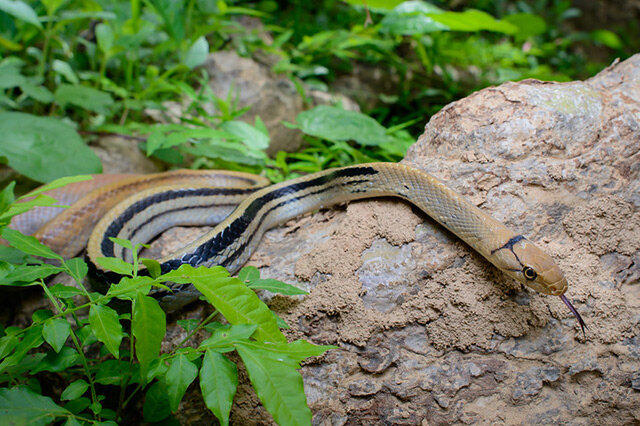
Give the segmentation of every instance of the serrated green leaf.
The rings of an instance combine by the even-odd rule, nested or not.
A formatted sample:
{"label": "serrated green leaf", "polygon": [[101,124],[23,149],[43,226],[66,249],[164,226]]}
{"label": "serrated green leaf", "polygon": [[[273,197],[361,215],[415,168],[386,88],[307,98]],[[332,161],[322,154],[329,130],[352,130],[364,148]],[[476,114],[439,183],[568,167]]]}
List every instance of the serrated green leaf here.
{"label": "serrated green leaf", "polygon": [[307,405],[306,397],[304,393],[302,377],[295,367],[296,363],[285,356],[279,359],[271,353],[242,343],[236,343],[236,349],[243,361],[248,372],[250,380],[257,394],[265,408],[270,412],[277,423],[283,425],[311,425],[311,412]]}
{"label": "serrated green leaf", "polygon": [[102,169],[100,160],[85,144],[73,128],[59,120],[51,117],[40,117],[25,113],[0,111],[0,133],[3,137],[3,141],[0,145],[0,156],[7,157],[9,166],[25,176],[40,182],[46,182],[65,176],[83,174],[100,173]]}
{"label": "serrated green leaf", "polygon": [[68,321],[62,318],[53,318],[45,321],[43,327],[43,337],[47,343],[49,343],[56,352],[60,352],[60,351],[70,334],[71,327]]}
{"label": "serrated green leaf", "polygon": [[184,394],[189,386],[198,375],[198,369],[195,364],[188,359],[184,354],[180,353],[175,357],[173,358],[164,378],[166,383],[170,406],[172,412],[176,412]]}
{"label": "serrated green leaf", "polygon": [[135,353],[137,358],[141,365],[141,376],[145,378],[148,367],[153,360],[157,358],[160,351],[161,344],[166,332],[166,316],[156,300],[151,297],[137,293],[133,306],[133,310],[132,333],[135,338]]}
{"label": "serrated green leaf", "polygon": [[48,289],[55,296],[59,298],[65,299],[69,298],[83,294],[82,290],[76,287],[66,286],[62,284],[56,284]]}
{"label": "serrated green leaf", "polygon": [[63,108],[68,104],[101,114],[108,115],[110,107],[115,103],[110,94],[88,86],[78,85],[60,84],[57,88],[54,94],[55,101]]}
{"label": "serrated green leaf", "polygon": [[115,358],[119,358],[119,347],[124,334],[116,311],[106,306],[96,305],[91,305],[89,313],[89,322],[93,333],[100,342],[104,343],[108,350]]}
{"label": "serrated green leaf", "polygon": [[15,387],[8,389],[0,389],[0,419],[3,424],[12,425],[48,425],[61,416],[66,416],[70,414],[67,410],[55,404],[51,398],[37,394],[25,387]]}
{"label": "serrated green leaf", "polygon": [[117,273],[123,275],[133,275],[133,265],[130,264],[120,259],[111,257],[101,257],[96,259],[96,263],[103,268]]}
{"label": "serrated green leaf", "polygon": [[379,145],[389,141],[385,128],[374,119],[366,115],[359,112],[346,110],[336,107],[321,105],[310,110],[299,113],[296,118],[299,128],[305,133],[320,138],[332,141],[346,141],[353,140],[363,145]]}
{"label": "serrated green leaf", "polygon": [[26,3],[22,1],[18,0],[0,0],[0,10],[21,20],[29,23],[41,29],[42,29],[42,24],[41,24],[35,11]]}
{"label": "serrated green leaf", "polygon": [[258,325],[255,335],[256,339],[262,341],[284,342],[286,339],[279,329],[270,309],[258,298],[256,294],[236,278],[230,278],[220,274],[220,269],[201,267],[196,269],[189,265],[183,265],[176,270],[164,275],[168,281],[180,282],[178,280],[185,282],[191,282],[224,317],[232,324],[254,324]]}
{"label": "serrated green leaf", "polygon": [[200,371],[200,386],[205,404],[213,413],[217,418],[221,425],[225,426],[229,424],[229,416],[233,401],[237,388],[238,382],[236,365],[224,356],[212,350],[206,350]]}
{"label": "serrated green leaf", "polygon": [[78,398],[82,396],[86,392],[90,385],[84,380],[80,379],[69,384],[62,393],[60,399],[63,400],[73,400]]}
{"label": "serrated green leaf", "polygon": [[273,279],[258,279],[248,284],[249,287],[255,290],[256,289],[266,290],[275,293],[285,295],[304,295],[309,293],[299,288],[289,284]]}
{"label": "serrated green leaf", "polygon": [[48,247],[39,242],[37,239],[31,236],[26,236],[19,232],[9,228],[4,228],[2,231],[2,237],[9,242],[11,246],[31,255],[52,259],[63,260],[62,257],[55,253]]}

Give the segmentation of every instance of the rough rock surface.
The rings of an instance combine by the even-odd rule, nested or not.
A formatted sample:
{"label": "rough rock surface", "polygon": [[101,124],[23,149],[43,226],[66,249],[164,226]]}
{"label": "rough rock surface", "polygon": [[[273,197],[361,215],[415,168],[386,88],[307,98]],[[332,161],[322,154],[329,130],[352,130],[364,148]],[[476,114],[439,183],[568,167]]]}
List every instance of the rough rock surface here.
{"label": "rough rock surface", "polygon": [[[573,317],[558,298],[535,294],[507,278],[455,237],[406,204],[393,200],[354,201],[345,208],[315,213],[269,232],[251,261],[265,276],[282,279],[311,290],[304,299],[274,297],[270,304],[292,327],[288,336],[341,347],[302,367],[308,400],[317,425],[402,424],[639,424],[640,414],[640,54],[612,66],[586,82],[548,83],[531,80],[484,89],[445,108],[431,119],[404,161],[434,174],[500,220],[534,240],[557,260],[571,284],[567,294],[589,325],[585,341]],[[236,399],[231,420],[236,424],[269,424],[273,422],[244,380]],[[212,419],[195,397],[184,412],[190,423]]]}

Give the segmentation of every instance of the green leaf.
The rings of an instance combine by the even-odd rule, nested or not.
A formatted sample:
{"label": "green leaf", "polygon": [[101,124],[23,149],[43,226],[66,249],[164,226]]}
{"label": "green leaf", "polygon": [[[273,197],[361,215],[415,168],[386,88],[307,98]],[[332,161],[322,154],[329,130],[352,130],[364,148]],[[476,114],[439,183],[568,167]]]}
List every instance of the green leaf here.
{"label": "green leaf", "polygon": [[96,305],[91,305],[89,313],[89,322],[93,333],[100,342],[104,343],[108,350],[115,358],[119,358],[119,347],[124,334],[116,311],[106,306]]}
{"label": "green leaf", "polygon": [[270,292],[285,295],[304,295],[309,293],[299,288],[289,284],[273,279],[259,279],[247,284],[250,288],[255,290],[258,289],[270,291]]}
{"label": "green leaf", "polygon": [[168,417],[171,413],[167,391],[164,381],[158,381],[149,388],[146,394],[143,409],[143,417],[146,422],[158,422]]}
{"label": "green leaf", "polygon": [[195,364],[188,359],[184,354],[179,353],[172,361],[170,366],[166,373],[165,378],[171,411],[176,412],[184,394],[189,386],[198,375],[198,369]]}
{"label": "green leaf", "polygon": [[105,23],[101,23],[96,26],[95,31],[97,42],[99,48],[105,56],[109,56],[114,43],[115,37],[112,29],[110,25]]}
{"label": "green leaf", "polygon": [[182,327],[187,333],[189,333],[195,329],[198,325],[200,321],[197,319],[193,318],[191,319],[177,320],[176,322],[178,326]]}
{"label": "green leaf", "polygon": [[42,26],[35,11],[27,4],[22,1],[18,0],[0,0],[0,10],[21,20],[29,23],[41,29],[42,29]]}
{"label": "green leaf", "polygon": [[6,357],[16,346],[18,342],[18,337],[11,335],[7,335],[0,338],[0,359]]}
{"label": "green leaf", "polygon": [[268,352],[239,342],[235,348],[245,364],[251,382],[264,407],[270,412],[277,423],[283,425],[311,425],[311,412],[307,405],[306,397],[304,393],[302,377],[296,369],[294,362],[285,356],[279,358]]}
{"label": "green leaf", "polygon": [[444,11],[431,4],[421,1],[408,1],[400,4],[384,17],[380,24],[380,31],[396,35],[406,35],[425,34],[448,30],[447,26],[436,21],[428,14],[436,14],[444,12]]}
{"label": "green leaf", "polygon": [[66,78],[66,80],[73,84],[79,84],[79,80],[70,65],[66,62],[56,59],[52,62],[52,69],[59,74]]}
{"label": "green leaf", "polygon": [[102,257],[100,258],[96,258],[96,262],[103,268],[117,273],[123,275],[133,275],[133,265],[126,262],[120,259],[111,257]]}
{"label": "green leaf", "polygon": [[73,400],[78,398],[82,396],[86,392],[90,385],[84,380],[80,379],[69,384],[62,393],[60,399],[63,400]]}
{"label": "green leaf", "polygon": [[[403,2],[403,0],[366,0],[366,6],[372,11],[379,13],[384,13],[389,11]],[[358,8],[362,8],[365,3],[361,0],[343,0],[347,3]]]}
{"label": "green leaf", "polygon": [[216,267],[212,268],[200,267],[196,269],[189,265],[182,265],[181,267],[162,276],[168,281],[179,282],[191,282],[224,317],[232,324],[254,324],[258,325],[255,335],[256,339],[262,341],[284,342],[286,339],[279,329],[271,311],[257,296],[254,292],[247,287],[239,280],[235,278],[230,278],[224,268]]}
{"label": "green leaf", "polygon": [[94,382],[105,385],[118,385],[122,383],[125,377],[131,376],[130,366],[129,362],[111,359],[105,361],[100,364],[100,367],[96,373]]}
{"label": "green leaf", "polygon": [[62,299],[66,299],[83,294],[82,290],[78,288],[64,285],[59,283],[49,288],[49,291],[55,296]]}
{"label": "green leaf", "polygon": [[106,296],[115,297],[124,300],[133,300],[139,292],[144,295],[150,293],[151,285],[154,281],[152,278],[145,276],[138,276],[133,278],[123,277],[118,284],[110,286]]}
{"label": "green leaf", "polygon": [[25,176],[40,182],[45,182],[65,176],[80,174],[100,173],[102,168],[100,160],[83,142],[73,128],[56,119],[49,117],[41,117],[19,112],[0,112],[0,132],[3,136],[3,141],[0,145],[0,156],[7,157],[9,166]]}
{"label": "green leaf", "polygon": [[75,176],[66,176],[58,178],[48,183],[43,185],[28,193],[18,198],[20,200],[42,194],[44,192],[63,187],[72,183],[80,182],[94,179],[92,175],[77,175]]}
{"label": "green leaf", "polygon": [[202,36],[196,40],[186,53],[184,63],[190,70],[204,63],[209,53],[209,46],[205,36]]}
{"label": "green leaf", "polygon": [[0,422],[7,425],[47,425],[53,422],[56,418],[70,414],[67,410],[55,404],[51,398],[39,395],[24,387],[14,387],[9,389],[0,389]]}
{"label": "green leaf", "polygon": [[361,113],[354,111],[349,111],[336,107],[322,105],[298,114],[296,121],[300,129],[305,133],[316,137],[333,141],[344,141],[353,140],[363,145],[378,145],[388,141],[388,137],[386,133],[386,129],[374,119]]}
{"label": "green leaf", "polygon": [[254,149],[265,150],[269,145],[269,136],[256,128],[245,122],[232,120],[223,123],[220,127],[223,130],[234,135],[239,139],[247,146]]}
{"label": "green leaf", "polygon": [[42,0],[42,2],[45,6],[47,13],[49,16],[53,16],[59,8],[65,1],[66,0]]}
{"label": "green leaf", "polygon": [[63,271],[63,269],[52,265],[44,264],[39,265],[18,265],[8,272],[4,277],[0,278],[0,285],[18,286],[31,285],[36,285],[40,284],[35,280],[38,280]]}
{"label": "green leaf", "polygon": [[431,18],[436,21],[447,26],[452,31],[457,31],[474,32],[484,30],[509,34],[514,34],[518,32],[518,27],[508,22],[497,20],[485,12],[472,9],[461,12],[447,12],[436,14],[430,14]]}
{"label": "green leaf", "polygon": [[618,35],[611,31],[607,30],[599,29],[601,30],[595,30],[591,32],[591,36],[593,40],[602,44],[612,49],[620,49],[624,46],[622,42]]}
{"label": "green leaf", "polygon": [[20,85],[21,90],[27,95],[32,98],[42,103],[47,104],[53,102],[54,98],[53,94],[44,86],[37,84],[25,83]]}
{"label": "green leaf", "polygon": [[42,244],[35,238],[31,236],[27,236],[17,231],[7,228],[3,228],[1,234],[4,239],[8,241],[11,246],[33,256],[38,256],[51,259],[63,260],[62,257],[55,253],[48,247]]}
{"label": "green leaf", "polygon": [[29,350],[30,350],[39,346],[43,343],[42,332],[42,324],[37,326],[32,326],[24,333],[23,337],[15,346],[15,352],[3,360],[0,364],[0,373],[9,367],[13,366],[21,362]]}
{"label": "green leaf", "polygon": [[161,268],[160,263],[156,260],[154,259],[142,258],[140,260],[142,264],[146,267],[149,272],[149,273],[152,278],[156,278],[160,276],[161,274]]}
{"label": "green leaf", "polygon": [[518,13],[505,16],[502,20],[517,27],[518,29],[517,33],[515,34],[518,40],[522,40],[542,34],[546,31],[546,24],[543,18],[534,14],[526,13]]}
{"label": "green leaf", "polygon": [[238,278],[245,283],[248,284],[253,281],[260,279],[260,272],[256,267],[252,266],[244,266],[238,273]]}
{"label": "green leaf", "polygon": [[78,282],[82,282],[86,276],[88,272],[88,267],[85,261],[81,258],[73,258],[64,262],[69,269],[70,275]]}
{"label": "green leaf", "polygon": [[212,350],[206,350],[200,371],[200,386],[205,404],[213,413],[217,418],[221,425],[225,426],[229,424],[229,416],[233,401],[237,388],[238,382],[236,365],[224,356]]}
{"label": "green leaf", "polygon": [[54,94],[56,102],[63,108],[68,104],[74,105],[87,110],[106,115],[110,113],[109,109],[114,103],[110,94],[88,86],[61,84],[57,88]]}
{"label": "green leaf", "polygon": [[45,321],[43,328],[43,337],[47,343],[49,343],[56,352],[60,352],[60,351],[70,334],[71,327],[68,321],[62,318],[53,318]]}
{"label": "green leaf", "polygon": [[81,357],[76,350],[68,346],[64,346],[59,353],[49,351],[44,358],[40,362],[31,372],[31,374],[36,374],[43,371],[56,372],[61,372],[68,369],[70,367],[81,363]]}
{"label": "green leaf", "polygon": [[200,344],[200,348],[213,348],[224,351],[233,349],[233,344],[238,341],[247,340],[251,337],[256,330],[257,326],[253,325],[239,324],[241,325],[222,325],[218,323],[214,323],[215,327],[205,327],[212,332],[211,336]]}
{"label": "green leaf", "polygon": [[149,364],[158,357],[160,350],[161,344],[166,332],[166,317],[164,312],[154,298],[137,293],[133,306],[133,311],[132,332],[135,339],[135,353],[137,358],[141,365],[141,375],[144,381]]}
{"label": "green leaf", "polygon": [[249,341],[241,343],[247,347],[251,347],[257,350],[267,351],[277,358],[281,355],[286,357],[297,363],[309,357],[318,356],[322,355],[328,350],[337,348],[336,346],[314,345],[302,339],[289,343],[265,343]]}
{"label": "green leaf", "polygon": [[14,191],[15,181],[8,184],[0,193],[0,213],[4,213],[15,200]]}

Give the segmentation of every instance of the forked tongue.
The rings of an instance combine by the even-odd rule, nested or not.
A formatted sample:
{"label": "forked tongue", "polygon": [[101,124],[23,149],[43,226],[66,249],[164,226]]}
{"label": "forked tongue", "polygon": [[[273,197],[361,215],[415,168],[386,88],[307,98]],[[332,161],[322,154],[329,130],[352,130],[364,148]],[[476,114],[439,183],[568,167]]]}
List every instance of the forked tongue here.
{"label": "forked tongue", "polygon": [[561,299],[577,319],[581,327],[583,334],[584,339],[586,340],[586,332],[585,334],[586,325],[580,315],[575,308],[571,303],[566,297],[563,293],[562,295],[559,296]]}

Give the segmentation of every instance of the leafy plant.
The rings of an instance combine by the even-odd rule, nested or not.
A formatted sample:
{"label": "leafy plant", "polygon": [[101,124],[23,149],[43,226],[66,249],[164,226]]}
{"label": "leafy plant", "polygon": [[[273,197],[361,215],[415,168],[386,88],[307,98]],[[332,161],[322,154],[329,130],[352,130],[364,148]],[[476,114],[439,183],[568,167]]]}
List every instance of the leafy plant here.
{"label": "leafy plant", "polygon": [[[288,342],[279,329],[283,322],[258,298],[253,289],[266,289],[272,292],[291,295],[306,294],[302,290],[273,279],[261,279],[256,268],[246,267],[233,279],[223,267],[196,268],[186,265],[163,275],[156,261],[138,258],[138,249],[125,240],[113,240],[135,252],[133,265],[111,258],[98,259],[101,265],[124,276],[118,283],[111,285],[106,294],[92,292],[82,283],[89,269],[81,258],[65,260],[35,239],[6,227],[11,217],[34,205],[52,205],[54,200],[40,193],[26,203],[13,203],[13,184],[0,192],[0,234],[12,247],[0,249],[0,285],[13,287],[40,286],[53,308],[34,312],[29,327],[7,327],[0,338],[0,381],[8,386],[0,391],[0,422],[7,424],[35,423],[42,424],[63,420],[68,424],[93,423],[123,420],[124,411],[140,392],[145,391],[143,414],[146,422],[162,421],[176,411],[187,389],[197,378],[205,404],[222,424],[227,424],[238,381],[236,365],[225,354],[236,350],[244,364],[259,398],[279,424],[310,424],[311,416],[303,390],[302,378],[297,370],[304,359],[323,354],[331,346],[315,346],[303,340]],[[161,353],[160,348],[166,332],[166,316],[156,299],[151,297],[153,288],[169,292],[168,282],[184,285],[192,284],[215,309],[206,319],[178,321],[188,335],[168,352]],[[44,373],[58,375],[66,384],[59,397],[44,391],[39,380]],[[65,272],[73,281],[73,285],[59,284],[49,287],[43,282],[48,276]],[[128,302],[131,307],[130,312],[118,312],[110,304],[117,299]],[[209,337],[196,346],[190,346],[192,337],[198,332],[208,333]],[[57,180],[44,189],[51,189],[86,177]],[[139,261],[147,266],[150,275],[139,275]],[[42,259],[57,262],[56,266],[45,263]],[[223,316],[229,324],[214,320]]]}

